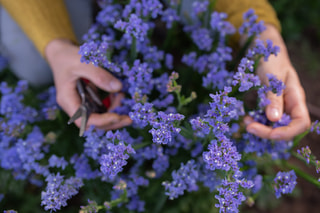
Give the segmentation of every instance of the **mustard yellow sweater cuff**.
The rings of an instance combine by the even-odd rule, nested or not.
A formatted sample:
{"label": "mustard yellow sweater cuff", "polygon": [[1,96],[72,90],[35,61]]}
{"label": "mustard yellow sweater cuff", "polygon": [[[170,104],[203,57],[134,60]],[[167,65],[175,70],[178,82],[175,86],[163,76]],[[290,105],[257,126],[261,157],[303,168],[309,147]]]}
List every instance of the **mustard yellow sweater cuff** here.
{"label": "mustard yellow sweater cuff", "polygon": [[[236,28],[239,28],[243,22],[243,13],[247,12],[250,8],[254,9],[255,13],[258,17],[258,21],[263,20],[265,24],[269,24],[274,25],[281,33],[281,26],[276,14],[275,10],[272,7],[267,0],[212,0],[217,2],[215,2],[215,7],[214,9],[219,12],[224,12],[228,14],[228,18],[227,20],[231,22]],[[239,34],[238,34],[232,39],[239,40]]]}
{"label": "mustard yellow sweater cuff", "polygon": [[1,5],[3,6],[22,29],[28,37],[34,44],[42,56],[45,56],[45,49],[48,43],[53,40],[58,38],[71,40],[72,42],[77,43],[77,40],[72,28],[72,26],[65,6],[63,0],[0,0]]}

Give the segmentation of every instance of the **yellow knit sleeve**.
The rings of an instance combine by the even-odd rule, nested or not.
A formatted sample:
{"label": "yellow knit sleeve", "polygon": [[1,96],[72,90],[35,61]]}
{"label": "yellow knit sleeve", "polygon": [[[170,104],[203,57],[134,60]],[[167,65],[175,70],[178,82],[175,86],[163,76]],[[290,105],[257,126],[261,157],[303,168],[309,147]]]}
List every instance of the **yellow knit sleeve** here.
{"label": "yellow knit sleeve", "polygon": [[[263,20],[266,25],[266,23],[274,25],[279,31],[280,33],[281,29],[281,26],[276,14],[276,13],[272,7],[267,0],[212,0],[217,2],[214,3],[215,7],[214,9],[219,12],[224,12],[228,14],[228,18],[227,20],[231,22],[236,28],[240,27],[243,21],[243,14],[251,8],[254,9],[255,13],[258,17],[258,21]],[[239,35],[236,36],[239,38]]]}
{"label": "yellow knit sleeve", "polygon": [[11,16],[18,24],[29,38],[34,44],[43,57],[45,49],[48,43],[54,39],[61,38],[70,40],[75,43],[77,43],[76,37],[73,31],[66,7],[65,6],[63,0],[0,0],[1,5],[6,9]]}

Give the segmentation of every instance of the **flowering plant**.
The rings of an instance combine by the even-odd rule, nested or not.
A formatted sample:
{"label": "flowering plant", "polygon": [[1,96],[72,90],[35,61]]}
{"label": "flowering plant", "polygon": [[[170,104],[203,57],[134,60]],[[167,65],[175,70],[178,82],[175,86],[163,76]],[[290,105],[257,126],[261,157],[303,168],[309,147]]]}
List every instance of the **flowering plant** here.
{"label": "flowering plant", "polygon": [[[265,28],[262,22],[258,22],[253,10],[249,10],[243,15],[244,23],[238,30],[239,34],[247,34],[248,41],[237,53],[227,44],[237,31],[226,19],[227,14],[211,11],[214,1],[195,1],[189,10],[185,4],[171,1],[164,4],[157,0],[132,0],[127,2],[107,0],[99,0],[101,9],[96,18],[96,22],[84,37],[85,42],[80,48],[81,60],[104,68],[120,79],[124,85],[122,92],[126,94],[121,106],[113,110],[117,113],[129,115],[133,122],[130,127],[106,132],[90,126],[83,138],[76,137],[76,127],[60,127],[68,122],[55,102],[55,89],[51,88],[35,97],[36,91],[28,90],[26,82],[20,80],[14,89],[6,82],[1,82],[0,153],[1,177],[6,184],[0,187],[0,200],[5,200],[10,191],[11,177],[26,184],[26,188],[41,187],[41,206],[47,211],[57,211],[68,205],[67,201],[74,196],[82,212],[98,212],[103,210],[109,212],[217,212],[238,212],[244,203],[250,205],[270,191],[278,198],[293,191],[296,184],[297,174],[320,186],[316,179],[302,172],[288,163],[287,159],[292,155],[319,168],[320,164],[312,154],[310,148],[306,147],[295,153],[295,148],[302,137],[311,131],[319,132],[319,125],[316,121],[309,130],[290,141],[273,141],[260,138],[245,131],[243,121],[244,115],[250,115],[257,121],[275,128],[290,124],[290,116],[286,114],[277,122],[269,122],[263,110],[269,103],[266,94],[272,92],[280,95],[286,86],[273,75],[268,75],[269,85],[262,85],[255,71],[260,60],[267,61],[269,56],[280,51],[270,40],[265,41],[259,40],[259,35]],[[257,100],[251,106],[244,101],[244,96],[253,91],[257,92]],[[200,201],[190,203],[192,198]]]}

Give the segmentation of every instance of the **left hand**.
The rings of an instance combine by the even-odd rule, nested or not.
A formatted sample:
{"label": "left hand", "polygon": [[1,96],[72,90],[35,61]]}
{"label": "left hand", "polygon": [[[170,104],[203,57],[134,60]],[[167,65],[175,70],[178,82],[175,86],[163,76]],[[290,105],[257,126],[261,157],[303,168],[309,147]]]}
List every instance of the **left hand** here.
{"label": "left hand", "polygon": [[[69,41],[62,39],[54,39],[46,46],[46,57],[52,70],[57,93],[56,98],[59,105],[70,117],[75,113],[81,104],[81,100],[76,88],[76,81],[80,78],[84,78],[90,81],[99,88],[110,93],[111,105],[107,112],[103,113],[94,113],[90,114],[87,125],[88,128],[91,124],[92,125],[100,129],[109,130],[121,128],[129,125],[133,122],[128,115],[120,115],[112,112],[112,109],[120,105],[123,94],[119,93],[122,87],[122,83],[110,73],[100,67],[96,67],[92,64],[81,63],[80,59],[81,57],[78,53],[80,48]],[[81,119],[77,119],[75,123],[79,128],[81,124]]]}
{"label": "left hand", "polygon": [[244,121],[247,126],[246,131],[262,138],[277,140],[290,140],[295,136],[305,131],[310,125],[310,119],[306,103],[305,93],[303,88],[300,83],[299,78],[295,70],[290,61],[285,44],[276,28],[270,25],[267,25],[267,30],[261,34],[261,39],[271,39],[275,45],[280,46],[280,53],[276,56],[272,55],[267,62],[262,59],[257,71],[258,74],[263,84],[268,84],[266,74],[270,73],[274,75],[279,79],[283,81],[286,87],[281,96],[269,92],[268,97],[271,102],[266,108],[266,116],[270,121],[275,122],[279,120],[282,117],[283,111],[290,115],[292,120],[288,126],[273,128],[254,121],[251,117],[247,116]]}

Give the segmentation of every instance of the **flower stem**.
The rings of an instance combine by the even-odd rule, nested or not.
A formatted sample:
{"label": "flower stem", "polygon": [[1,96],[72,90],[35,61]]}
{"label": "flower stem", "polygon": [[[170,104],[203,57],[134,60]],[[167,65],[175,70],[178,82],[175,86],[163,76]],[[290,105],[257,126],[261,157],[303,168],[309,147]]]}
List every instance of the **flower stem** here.
{"label": "flower stem", "polygon": [[303,178],[307,181],[313,184],[319,188],[320,188],[320,182],[316,179],[310,175],[306,173],[299,168],[287,162],[284,162],[285,166],[289,168],[294,170],[297,175]]}
{"label": "flower stem", "polygon": [[[304,162],[304,163],[309,165],[309,164],[305,158],[297,153],[293,151],[291,152],[292,156],[293,156],[298,159]],[[314,160],[310,160],[310,164],[311,164],[316,167],[317,167],[317,165],[315,161]]]}
{"label": "flower stem", "polygon": [[296,147],[298,145],[302,138],[304,138],[310,131],[310,129],[309,129],[304,132],[296,136],[293,141],[293,147],[292,148]]}
{"label": "flower stem", "polygon": [[132,36],[132,40],[130,52],[130,61],[132,65],[134,61],[137,57],[137,51],[136,46],[137,44],[136,37]]}

